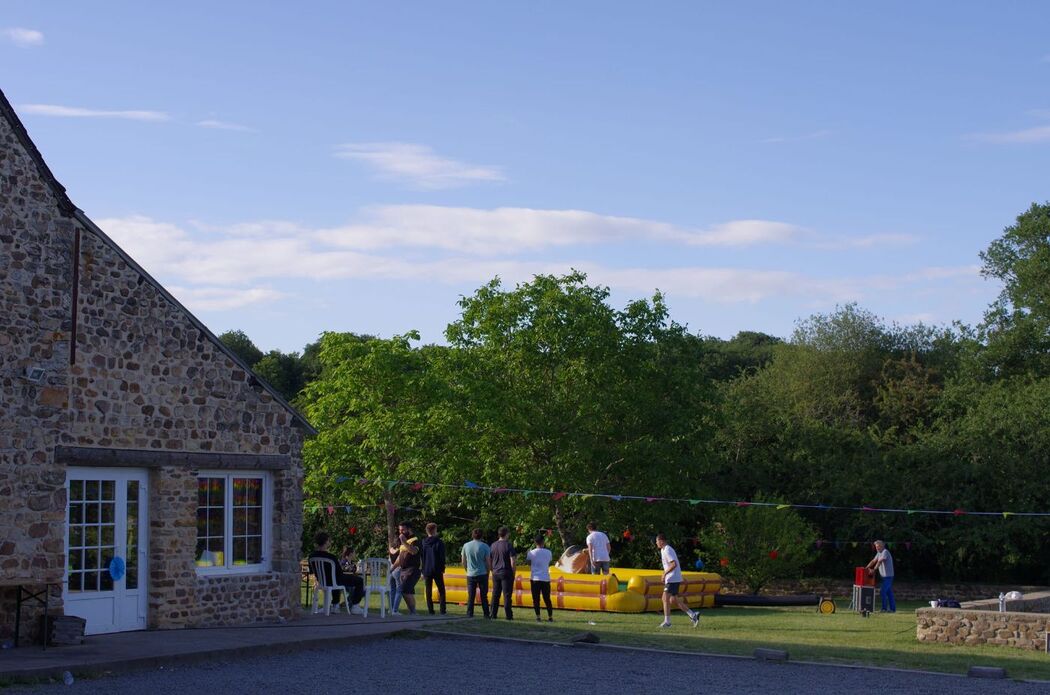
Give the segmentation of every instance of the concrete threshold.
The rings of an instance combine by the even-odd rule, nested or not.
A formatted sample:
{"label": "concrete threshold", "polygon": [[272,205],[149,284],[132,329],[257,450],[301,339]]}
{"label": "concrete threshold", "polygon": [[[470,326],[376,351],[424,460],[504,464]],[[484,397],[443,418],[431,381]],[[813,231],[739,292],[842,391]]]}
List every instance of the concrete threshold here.
{"label": "concrete threshold", "polygon": [[427,625],[462,620],[454,616],[401,616],[382,618],[372,614],[367,618],[342,614],[329,616],[304,614],[302,618],[292,622],[254,624],[241,626],[143,631],[88,636],[82,645],[41,648],[40,644],[0,651],[0,683],[58,678],[67,670],[75,676],[90,676],[242,656],[256,656],[305,649],[331,647],[356,641],[380,638],[410,630],[419,630]]}

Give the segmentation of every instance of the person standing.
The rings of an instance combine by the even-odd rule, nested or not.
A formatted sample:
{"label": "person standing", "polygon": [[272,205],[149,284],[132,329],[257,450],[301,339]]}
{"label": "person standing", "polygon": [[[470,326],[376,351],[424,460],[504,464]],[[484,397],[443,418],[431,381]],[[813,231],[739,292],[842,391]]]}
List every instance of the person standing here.
{"label": "person standing", "polygon": [[882,540],[876,540],[874,544],[876,552],[875,556],[867,565],[868,570],[872,572],[877,570],[881,578],[880,589],[882,612],[896,613],[895,597],[893,592],[894,572],[894,565],[892,556]]}
{"label": "person standing", "polygon": [[530,564],[530,582],[533,605],[537,622],[541,621],[541,611],[539,601],[541,594],[544,600],[548,615],[548,622],[553,622],[553,608],[551,600],[551,583],[549,570],[552,560],[552,552],[545,547],[545,538],[542,533],[535,536],[535,547],[527,552],[527,559]]}
{"label": "person standing", "polygon": [[498,530],[499,539],[491,547],[491,552],[489,556],[489,565],[492,573],[493,589],[490,618],[497,618],[502,594],[505,601],[505,617],[508,621],[513,619],[512,603],[514,586],[515,570],[514,561],[516,552],[509,540],[509,528],[504,526]]}
{"label": "person standing", "polygon": [[466,576],[468,600],[466,613],[469,618],[474,616],[475,593],[479,590],[483,614],[486,619],[489,615],[488,593],[488,560],[490,553],[490,547],[481,540],[483,531],[476,527],[472,532],[472,539],[461,548],[461,559]]}
{"label": "person standing", "polygon": [[422,572],[425,582],[425,587],[427,608],[430,615],[434,615],[433,592],[433,586],[436,585],[439,593],[439,608],[442,615],[446,615],[446,593],[443,576],[445,570],[446,556],[445,544],[438,534],[437,523],[429,522],[426,527],[427,535],[422,544]]}
{"label": "person standing", "polygon": [[611,552],[611,542],[605,533],[597,529],[596,523],[591,522],[587,524],[588,533],[586,540],[592,574],[610,574]]}
{"label": "person standing", "polygon": [[[397,614],[398,599],[404,599],[410,615],[416,614],[416,605],[414,591],[415,586],[420,576],[421,561],[419,540],[413,535],[412,526],[407,522],[399,525],[399,535],[400,545],[397,549],[395,568],[398,572],[397,585],[397,594],[395,598],[393,614]],[[391,547],[391,554],[396,550]]]}
{"label": "person standing", "polygon": [[665,535],[661,533],[656,536],[656,544],[660,551],[663,573],[662,577],[664,585],[662,596],[664,619],[659,628],[671,628],[670,617],[672,600],[688,615],[694,628],[699,624],[699,612],[690,609],[684,598],[678,594],[683,579],[676,551],[667,543]]}

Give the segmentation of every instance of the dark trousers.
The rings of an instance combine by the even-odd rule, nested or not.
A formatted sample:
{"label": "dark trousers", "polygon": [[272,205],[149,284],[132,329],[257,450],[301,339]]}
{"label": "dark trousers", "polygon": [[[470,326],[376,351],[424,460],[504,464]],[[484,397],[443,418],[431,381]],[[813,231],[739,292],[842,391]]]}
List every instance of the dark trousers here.
{"label": "dark trousers", "polygon": [[493,587],[491,611],[490,617],[495,618],[498,616],[501,594],[503,595],[505,602],[504,604],[505,616],[508,620],[513,618],[512,602],[514,579],[514,575],[493,575]]}
{"label": "dark trousers", "polygon": [[425,576],[425,588],[427,608],[430,614],[434,614],[432,587],[436,584],[439,594],[439,598],[440,614],[446,614],[446,592],[442,574],[441,573],[430,576]]}
{"label": "dark trousers", "polygon": [[549,619],[553,616],[553,608],[551,598],[551,581],[545,581],[531,580],[531,586],[532,600],[536,616],[539,617],[541,612],[539,601],[541,593],[547,609]]}
{"label": "dark trousers", "polygon": [[[349,603],[351,606],[356,605],[361,602],[364,596],[364,581],[362,577],[352,574],[345,574],[338,570],[336,579],[337,583],[348,588],[350,592]],[[339,590],[332,590],[332,604],[337,605],[340,601],[342,592]]]}
{"label": "dark trousers", "polygon": [[467,617],[473,617],[476,591],[480,590],[480,594],[483,613],[485,617],[489,617],[488,588],[488,575],[467,576],[467,592],[468,596],[467,607]]}

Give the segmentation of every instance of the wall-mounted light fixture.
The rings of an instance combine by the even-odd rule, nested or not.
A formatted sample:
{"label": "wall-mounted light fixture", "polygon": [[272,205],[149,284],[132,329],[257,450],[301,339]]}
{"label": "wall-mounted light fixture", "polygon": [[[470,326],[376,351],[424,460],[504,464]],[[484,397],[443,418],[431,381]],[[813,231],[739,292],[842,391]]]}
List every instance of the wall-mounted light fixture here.
{"label": "wall-mounted light fixture", "polygon": [[26,367],[24,374],[25,379],[34,384],[39,384],[43,383],[46,377],[46,371],[44,368],[36,366]]}

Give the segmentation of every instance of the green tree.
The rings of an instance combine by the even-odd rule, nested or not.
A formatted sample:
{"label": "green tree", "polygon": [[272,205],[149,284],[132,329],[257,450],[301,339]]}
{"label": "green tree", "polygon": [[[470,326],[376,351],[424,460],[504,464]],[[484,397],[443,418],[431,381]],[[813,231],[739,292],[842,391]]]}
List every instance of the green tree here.
{"label": "green tree", "polygon": [[496,510],[525,529],[553,524],[565,546],[579,539],[585,520],[601,511],[604,524],[654,524],[678,521],[669,505],[621,505],[597,498],[559,497],[557,492],[603,490],[615,493],[663,495],[682,494],[695,489],[702,473],[700,447],[706,433],[703,417],[711,392],[701,374],[703,343],[669,320],[662,296],[630,303],[622,312],[608,306],[608,288],[588,286],[585,275],[575,272],[561,277],[540,275],[508,292],[496,279],[460,301],[462,316],[446,330],[458,362],[455,379],[462,404],[473,427],[474,451],[463,469],[479,481],[502,487],[550,491],[540,499],[494,502]]}
{"label": "green tree", "polygon": [[997,300],[987,312],[983,328],[987,346],[984,361],[995,375],[1016,374],[1050,375],[1050,203],[1034,204],[1017,218],[1015,224],[1008,227],[981,255],[983,276],[1002,281],[1003,288]]}
{"label": "green tree", "polygon": [[[818,537],[813,527],[794,510],[752,505],[747,507],[735,507],[724,509],[716,515],[714,522],[702,530],[700,536],[701,546],[711,561],[719,560],[718,571],[730,578],[745,583],[751,592],[755,594],[776,579],[799,578],[815,557],[814,546]],[[774,502],[764,497],[756,501]]]}
{"label": "green tree", "polygon": [[417,479],[432,480],[441,467],[435,465],[450,427],[444,416],[442,383],[434,369],[431,353],[411,345],[420,338],[416,332],[392,338],[364,341],[350,334],[327,333],[322,336],[318,355],[322,365],[321,376],[307,387],[301,399],[308,417],[320,433],[304,445],[305,489],[307,495],[321,501],[336,501],[339,505],[372,506],[380,500],[384,508],[388,542],[396,538],[397,510],[403,503],[396,486],[386,482]]}
{"label": "green tree", "polygon": [[253,368],[256,363],[263,357],[263,353],[242,330],[230,330],[223,333],[218,336],[219,340],[227,347],[235,353],[249,368]]}

